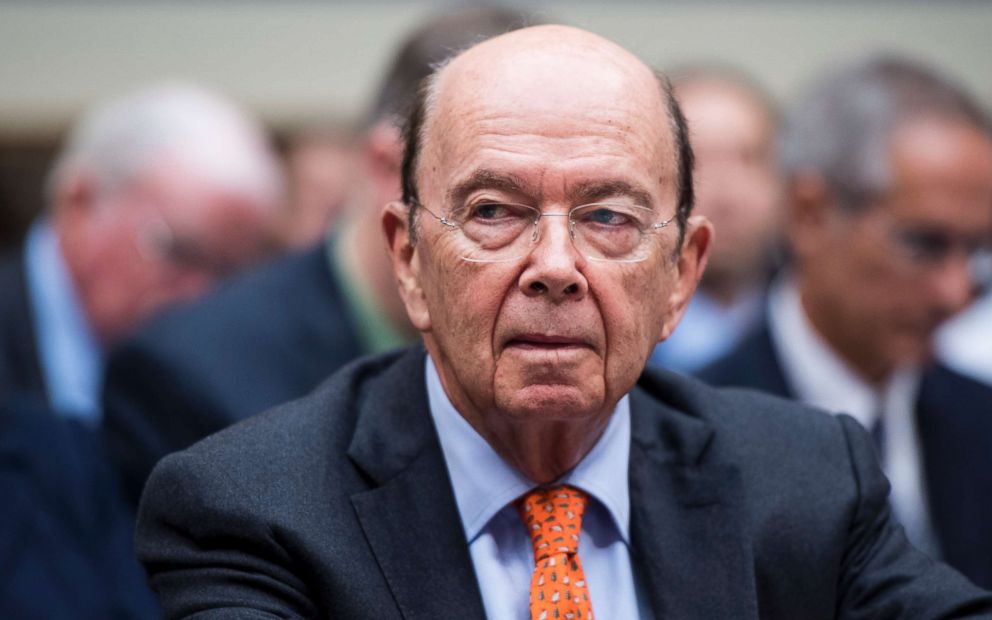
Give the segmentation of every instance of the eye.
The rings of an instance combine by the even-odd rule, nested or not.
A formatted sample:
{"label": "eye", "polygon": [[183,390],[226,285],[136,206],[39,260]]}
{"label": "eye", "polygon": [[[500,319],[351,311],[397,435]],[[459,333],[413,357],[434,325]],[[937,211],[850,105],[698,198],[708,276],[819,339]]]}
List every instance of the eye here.
{"label": "eye", "polygon": [[934,231],[908,229],[899,231],[896,237],[909,254],[915,259],[923,261],[939,261],[948,254],[953,243],[947,235]]}
{"label": "eye", "polygon": [[498,203],[483,203],[471,207],[470,213],[473,219],[491,220],[500,219],[511,215],[511,211],[506,204]]}
{"label": "eye", "polygon": [[476,204],[467,206],[459,211],[460,221],[466,223],[470,222],[492,224],[499,224],[522,221],[532,221],[535,216],[535,210],[527,206],[510,203],[490,202],[481,202]]}
{"label": "eye", "polygon": [[603,226],[616,227],[626,226],[634,224],[635,222],[631,215],[627,214],[615,209],[601,206],[588,209],[584,209],[574,215],[579,222]]}

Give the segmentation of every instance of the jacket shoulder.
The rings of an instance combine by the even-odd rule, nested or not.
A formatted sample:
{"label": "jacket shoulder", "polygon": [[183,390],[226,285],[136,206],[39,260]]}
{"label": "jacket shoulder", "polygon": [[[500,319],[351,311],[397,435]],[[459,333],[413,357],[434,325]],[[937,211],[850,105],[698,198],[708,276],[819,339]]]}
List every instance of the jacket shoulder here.
{"label": "jacket shoulder", "polygon": [[801,434],[833,433],[838,430],[834,412],[827,412],[801,403],[788,397],[747,386],[739,387],[735,385],[712,385],[699,379],[657,369],[648,369],[642,377],[639,386],[655,399],[668,402],[680,411],[709,423],[717,430],[723,429],[732,433],[736,441],[768,441],[768,433]]}
{"label": "jacket shoulder", "polygon": [[[129,349],[150,349],[164,353],[181,352],[184,357],[192,350],[208,347],[215,349],[241,345],[246,334],[251,334],[253,342],[264,341],[285,336],[285,327],[314,305],[321,312],[329,305],[336,307],[337,290],[320,253],[315,249],[282,257],[253,271],[236,276],[202,298],[165,312],[148,323],[122,348]],[[333,322],[338,317],[326,317]]]}

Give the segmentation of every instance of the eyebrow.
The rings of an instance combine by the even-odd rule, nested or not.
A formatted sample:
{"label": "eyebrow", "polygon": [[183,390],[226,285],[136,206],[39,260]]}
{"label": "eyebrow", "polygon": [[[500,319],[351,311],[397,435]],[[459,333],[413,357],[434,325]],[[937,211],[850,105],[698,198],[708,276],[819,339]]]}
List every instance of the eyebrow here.
{"label": "eyebrow", "polygon": [[644,189],[627,181],[616,179],[614,180],[580,182],[569,190],[569,196],[573,204],[587,204],[621,196],[631,198],[638,204],[645,207],[653,208],[654,200],[650,193]]}
{"label": "eyebrow", "polygon": [[[587,181],[578,183],[568,191],[568,198],[572,204],[587,204],[618,197],[628,197],[641,206],[653,208],[654,202],[652,195],[642,187],[621,179]],[[450,204],[461,204],[472,192],[484,189],[493,189],[517,195],[531,195],[528,183],[520,176],[510,173],[499,172],[486,168],[482,168],[475,171],[465,180],[453,186],[446,194]]]}
{"label": "eyebrow", "polygon": [[483,168],[477,170],[467,179],[453,186],[446,194],[450,204],[460,204],[472,192],[482,189],[493,189],[515,194],[527,194],[526,188],[528,184],[520,177],[513,174],[496,172],[490,169]]}

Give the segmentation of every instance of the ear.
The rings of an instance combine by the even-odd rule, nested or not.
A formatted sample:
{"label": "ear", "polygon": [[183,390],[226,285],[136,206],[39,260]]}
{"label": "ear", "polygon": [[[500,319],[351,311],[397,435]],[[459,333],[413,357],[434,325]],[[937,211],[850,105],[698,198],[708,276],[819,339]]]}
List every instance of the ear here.
{"label": "ear", "polygon": [[818,254],[818,248],[823,241],[825,232],[829,226],[832,209],[830,196],[822,176],[812,172],[796,174],[789,182],[786,189],[787,220],[786,224],[789,243],[797,260],[802,261],[806,257]]}
{"label": "ear", "polygon": [[408,219],[408,206],[401,202],[396,201],[388,203],[384,208],[382,215],[382,225],[400,294],[411,322],[417,329],[423,332],[431,331],[430,315],[420,280],[421,270],[418,253],[412,242]]}
{"label": "ear", "polygon": [[403,152],[402,136],[398,127],[392,121],[384,120],[377,123],[366,133],[364,155],[367,169],[372,178],[378,181],[395,185],[400,176]]}
{"label": "ear", "polygon": [[63,176],[55,190],[53,201],[55,219],[67,222],[78,223],[88,220],[97,206],[98,193],[95,181],[91,175],[80,169],[74,169],[69,171]]}
{"label": "ear", "polygon": [[702,215],[695,215],[688,218],[682,249],[675,263],[675,279],[668,299],[667,310],[661,332],[659,342],[669,337],[682,317],[705,269],[714,233],[712,224]]}

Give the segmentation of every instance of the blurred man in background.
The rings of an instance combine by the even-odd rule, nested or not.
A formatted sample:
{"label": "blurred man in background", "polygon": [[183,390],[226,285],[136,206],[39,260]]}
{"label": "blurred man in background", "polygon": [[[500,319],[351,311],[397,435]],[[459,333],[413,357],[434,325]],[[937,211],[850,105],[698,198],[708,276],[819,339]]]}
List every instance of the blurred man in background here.
{"label": "blurred man in background", "polygon": [[981,271],[974,269],[992,230],[992,138],[988,119],[975,101],[936,72],[899,58],[882,57],[849,67],[821,81],[795,109],[785,128],[781,157],[787,182],[789,235],[795,268],[772,288],[767,322],[702,375],[714,383],[753,386],[855,416],[875,437],[881,461],[892,484],[890,503],[914,543],[951,563],[980,586],[992,586],[992,389],[932,361],[932,339],[937,328],[971,301]]}
{"label": "blurred man in background", "polygon": [[99,394],[104,352],[164,306],[202,294],[213,282],[269,254],[282,203],[280,171],[261,127],[230,103],[194,86],[168,85],[137,92],[96,109],[75,128],[49,177],[49,212],[32,226],[22,249],[0,264],[0,393],[19,392],[41,396],[56,413],[96,420],[99,416]]}
{"label": "blurred man in background", "polygon": [[119,349],[110,361],[104,393],[107,442],[123,476],[129,498],[136,503],[145,480],[158,459],[228,425],[267,408],[305,394],[337,368],[361,355],[389,350],[415,337],[397,293],[392,267],[381,236],[380,215],[383,205],[400,197],[401,136],[399,124],[420,83],[434,65],[460,49],[494,35],[527,25],[528,16],[506,8],[470,8],[446,13],[418,29],[399,47],[370,111],[361,140],[360,173],[342,219],[324,243],[280,261],[191,306],[169,313]]}
{"label": "blurred man in background", "polygon": [[758,323],[775,252],[780,246],[781,224],[781,188],[775,161],[778,116],[770,97],[751,80],[729,68],[701,68],[679,71],[673,87],[689,123],[690,138],[696,155],[696,208],[714,224],[716,232],[707,269],[680,325],[671,337],[656,347],[650,364],[686,372],[694,372],[729,351],[750,328]]}

